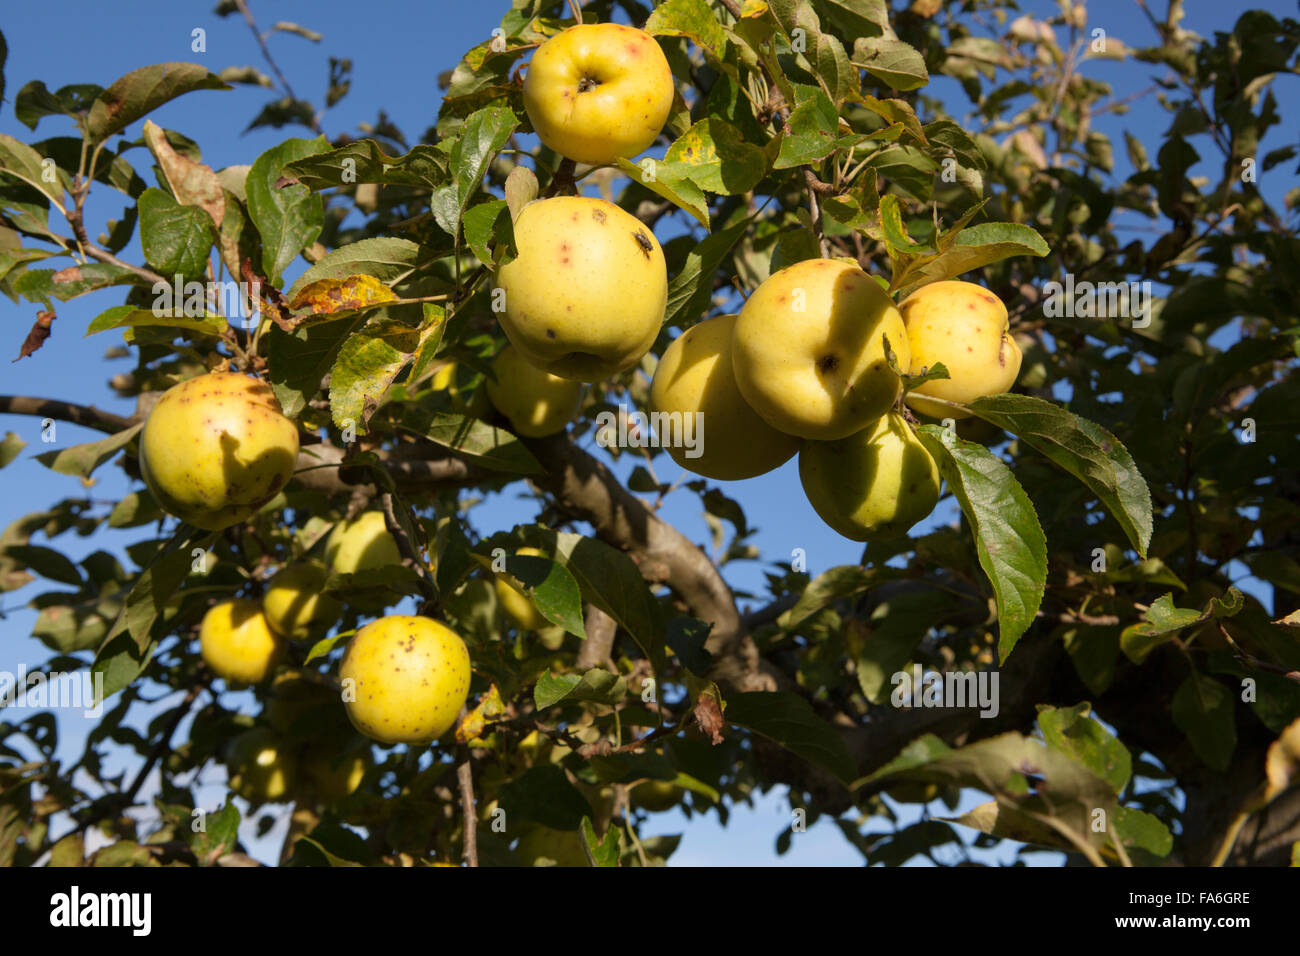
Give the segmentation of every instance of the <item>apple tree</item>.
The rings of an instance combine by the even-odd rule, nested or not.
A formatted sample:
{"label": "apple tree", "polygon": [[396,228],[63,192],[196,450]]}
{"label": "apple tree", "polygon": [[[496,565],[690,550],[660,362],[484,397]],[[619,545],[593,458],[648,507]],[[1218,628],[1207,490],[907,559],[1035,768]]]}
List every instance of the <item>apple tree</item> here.
{"label": "apple tree", "polygon": [[[1273,88],[1296,71],[1300,24],[1253,10],[1210,38],[1187,29],[1180,0],[1122,42],[1068,0],[1048,19],[1019,14],[1013,3],[862,0],[516,0],[440,79],[444,99],[418,143],[385,119],[355,135],[324,131],[347,81],[337,72],[324,105],[293,97],[284,80],[254,124],[287,131],[283,143],[224,170],[203,161],[211,121],[165,130],[149,114],[177,98],[259,78],[180,62],[144,66],[104,85],[3,84],[4,105],[32,136],[0,135],[0,288],[36,324],[9,327],[10,352],[50,368],[51,395],[0,395],[13,427],[0,446],[0,465],[83,477],[120,467],[132,484],[123,498],[56,497],[0,535],[0,586],[39,611],[33,635],[50,653],[32,672],[91,674],[105,704],[75,763],[56,756],[60,724],[50,712],[0,712],[0,862],[69,864],[101,864],[241,865],[240,814],[289,823],[279,861],[294,865],[655,865],[670,861],[677,839],[642,837],[646,817],[674,808],[721,820],[762,791],[789,796],[790,824],[772,833],[779,853],[824,818],[870,863],[967,860],[1003,840],[1095,864],[1287,863],[1300,851],[1300,496],[1297,190],[1271,202],[1261,185],[1295,163],[1295,144],[1260,152],[1270,128],[1296,123]],[[817,262],[860,276],[883,314],[950,279],[974,284],[1004,306],[1019,375],[962,400],[936,386],[963,376],[957,360],[918,363],[911,331],[872,340],[891,390],[863,426],[887,420],[932,469],[952,522],[866,540],[858,562],[811,573],[801,559],[757,552],[742,486],[678,471],[666,450],[637,440],[659,360],[686,331],[739,311],[781,271]],[[59,307],[84,295],[104,302],[88,329],[132,365],[109,382],[134,413],[103,412],[59,374]],[[628,27],[578,84],[620,90],[593,106],[598,149],[576,135],[544,83],[573,64],[557,41],[581,23]],[[572,241],[589,269],[528,265],[574,232],[524,225],[569,196],[602,203],[598,225],[629,223],[623,259],[609,258],[592,226]],[[1132,98],[1095,77],[1098,59],[1143,65],[1168,126],[1104,133]],[[773,464],[815,453],[820,439],[768,421],[704,432]],[[922,518],[914,483],[862,486],[854,467],[832,458],[818,485]],[[212,425],[220,399],[206,383],[231,382],[292,426]],[[714,555],[661,516],[666,496],[696,496],[724,545]],[[174,492],[219,470],[247,496],[220,521]],[[594,345],[589,322],[530,326],[526,309],[586,296],[615,344]],[[289,456],[263,475],[197,452],[206,427],[227,450],[262,441]],[[69,559],[67,542],[112,528],[134,533],[126,554]],[[45,419],[92,427],[103,439],[44,451],[32,436]],[[537,520],[503,528],[490,503],[501,490],[532,496]],[[418,643],[433,670],[386,676],[383,652]],[[197,780],[224,772],[232,795],[220,808],[197,805]],[[195,382],[190,410],[163,427],[162,395]],[[736,562],[762,562],[766,593],[739,594]],[[126,203],[118,220],[87,222],[91,191]],[[668,85],[623,96],[628,72]],[[129,755],[127,773],[108,772],[109,753]]]}

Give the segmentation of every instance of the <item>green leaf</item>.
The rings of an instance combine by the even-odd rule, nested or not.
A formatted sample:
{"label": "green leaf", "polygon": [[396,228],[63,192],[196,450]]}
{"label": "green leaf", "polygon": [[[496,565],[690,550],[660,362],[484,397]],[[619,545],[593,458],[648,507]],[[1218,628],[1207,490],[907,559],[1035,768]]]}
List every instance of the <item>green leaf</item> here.
{"label": "green leaf", "polygon": [[676,326],[707,312],[713,293],[714,276],[736,243],[749,229],[752,219],[746,218],[718,233],[712,234],[692,248],[678,273],[669,281],[664,327]]}
{"label": "green leaf", "polygon": [[451,236],[458,235],[460,220],[472,197],[478,191],[481,180],[490,163],[518,126],[518,119],[510,108],[499,102],[474,112],[467,118],[460,134],[451,147],[448,160],[453,182],[434,191],[431,201],[431,207],[439,226]]}
{"label": "green leaf", "polygon": [[773,165],[778,170],[816,163],[843,147],[857,141],[860,137],[839,135],[839,113],[831,99],[821,89],[813,87],[799,87],[800,101],[788,118],[787,127],[781,138],[778,153]]}
{"label": "green leaf", "polygon": [[1016,435],[1087,486],[1116,519],[1139,555],[1145,558],[1152,533],[1153,522],[1150,492],[1130,453],[1117,438],[1100,426],[1045,400],[1026,395],[1004,394],[977,399],[967,406],[975,415]]}
{"label": "green leaf", "polygon": [[232,88],[204,68],[195,64],[179,62],[169,62],[143,67],[126,74],[100,93],[90,106],[86,121],[86,128],[92,142],[100,142],[172,99],[195,90],[226,90]]}
{"label": "green leaf", "polygon": [[545,673],[537,682],[534,689],[534,705],[540,711],[566,700],[587,701],[613,706],[626,696],[627,690],[625,678],[600,668],[594,668],[582,675]]}
{"label": "green leaf", "polygon": [[666,152],[664,163],[682,166],[687,177],[703,190],[724,195],[738,195],[752,190],[766,174],[766,158],[762,149],[746,142],[737,128],[719,118],[707,118],[695,124],[675,141]]}
{"label": "green leaf", "polygon": [[328,656],[331,651],[340,643],[345,641],[355,634],[355,629],[351,629],[319,640],[315,642],[304,660],[304,664],[308,664],[314,661]]}
{"label": "green leaf", "polygon": [[1044,596],[1047,570],[1046,541],[1031,501],[1008,467],[981,444],[958,439],[942,426],[926,425],[918,429],[918,437],[933,456],[949,488],[958,501],[974,535],[979,563],[992,583],[996,597],[1000,631],[999,659],[1004,662],[1018,640],[1035,618]]}
{"label": "green leaf", "polygon": [[4,548],[5,556],[45,578],[80,589],[84,583],[81,573],[73,562],[59,551],[46,547],[27,544],[23,545],[10,545]]}
{"label": "green leaf", "polygon": [[582,639],[586,638],[580,589],[573,577],[563,565],[547,558],[528,555],[508,555],[505,561],[507,572],[524,586],[525,593],[540,612],[549,620]]}
{"label": "green leaf", "polygon": [[879,208],[881,229],[891,257],[898,257],[904,254],[924,253],[927,247],[914,242],[908,234],[906,227],[903,223],[898,198],[890,193],[880,198]]}
{"label": "green leaf", "polygon": [[[961,608],[959,601],[952,595],[942,591],[929,589],[916,593],[905,593],[889,596],[873,610],[870,621],[871,633],[856,661],[858,681],[863,693],[873,703],[884,705],[898,687],[892,683],[895,675],[903,671],[918,644],[938,625]],[[912,687],[913,698],[922,696],[923,687]],[[967,700],[967,706],[976,706],[976,699]]]}
{"label": "green leaf", "polygon": [[419,344],[419,332],[410,326],[383,318],[371,322],[343,342],[330,372],[330,406],[332,419],[341,429],[351,423],[359,434],[366,433],[366,424],[396,377],[409,361]]}
{"label": "green leaf", "polygon": [[161,327],[181,329],[215,337],[220,336],[228,324],[228,320],[218,315],[205,315],[194,317],[170,313],[161,309],[149,310],[126,305],[111,307],[91,321],[87,328],[86,336],[113,329],[152,327]]}
{"label": "green leaf", "polygon": [[524,474],[533,474],[541,471],[541,466],[525,445],[509,432],[463,415],[432,410],[419,406],[411,406],[406,411],[401,422],[401,427],[467,457],[474,459],[476,463],[494,470]]}
{"label": "green leaf", "polygon": [[1211,599],[1201,611],[1179,608],[1174,605],[1172,592],[1164,595],[1150,605],[1145,616],[1145,622],[1126,627],[1120,637],[1120,646],[1126,656],[1136,664],[1141,664],[1155,648],[1171,640],[1180,631],[1203,623],[1213,618],[1234,616],[1244,605],[1244,596],[1236,587],[1229,587],[1223,599]]}
{"label": "green leaf", "polygon": [[506,201],[495,199],[471,207],[463,215],[463,225],[466,242],[479,260],[486,265],[494,266],[492,245],[493,241],[506,245],[513,244],[513,225]]}
{"label": "green leaf", "polygon": [[1111,824],[1125,848],[1139,850],[1160,858],[1167,857],[1173,847],[1173,835],[1165,824],[1157,817],[1149,813],[1129,807],[1119,806],[1113,811]]}
{"label": "green leaf", "polygon": [[64,193],[62,182],[56,174],[50,183],[45,180],[43,165],[44,158],[32,147],[8,135],[0,134],[0,170],[25,182],[46,196],[56,204],[62,204]]}
{"label": "green leaf", "polygon": [[1037,720],[1038,725],[1048,746],[1065,754],[1081,763],[1097,776],[1106,781],[1118,795],[1130,781],[1132,769],[1131,755],[1119,740],[1090,715],[1090,705],[1085,702],[1070,708],[1062,708],[1040,705]]}
{"label": "green leaf", "polygon": [[711,56],[714,61],[720,63],[725,61],[727,41],[726,35],[714,12],[705,0],[667,0],[655,8],[646,22],[644,30],[652,36],[685,36]]}
{"label": "green leaf", "polygon": [[554,554],[575,577],[585,599],[610,615],[621,628],[629,634],[657,669],[662,665],[664,653],[664,624],[659,606],[636,565],[628,555],[596,539],[566,532],[555,534],[553,551],[543,546],[541,550]]}
{"label": "green leaf", "polygon": [[238,841],[238,829],[241,818],[238,808],[233,801],[228,801],[219,811],[204,815],[204,830],[195,832],[192,827],[183,827],[182,830],[200,864],[210,865],[222,856],[234,850]]}
{"label": "green leaf", "polygon": [[391,237],[381,237],[360,240],[331,251],[309,268],[293,285],[285,295],[290,301],[305,287],[323,279],[342,279],[359,274],[372,276],[391,287],[403,281],[428,261],[430,255],[416,243],[406,239]]}
{"label": "green leaf", "polygon": [[590,863],[597,867],[617,867],[620,855],[620,832],[617,826],[609,826],[603,840],[598,840],[590,817],[584,817],[582,821],[581,832],[585,852]]}
{"label": "green leaf", "polygon": [[911,45],[898,39],[881,36],[877,37],[859,37],[854,42],[852,62],[896,90],[909,91],[926,85],[930,80],[923,56]]}
{"label": "green leaf", "polygon": [[0,444],[0,468],[7,467],[28,444],[13,431],[8,431]]}
{"label": "green leaf", "polygon": [[794,607],[784,613],[779,619],[780,626],[786,629],[794,629],[806,619],[839,599],[862,592],[880,581],[878,569],[855,565],[840,565],[832,568],[813,579],[803,591]]}
{"label": "green leaf", "polygon": [[178,274],[185,278],[202,277],[208,262],[208,255],[216,238],[212,218],[200,207],[181,205],[162,189],[150,188],[141,195],[138,201],[141,245],[148,264],[168,280]]}
{"label": "green leaf", "polygon": [[1050,248],[1034,228],[1017,223],[983,223],[960,230],[953,245],[945,251],[915,264],[907,273],[906,281],[895,288],[908,293],[927,283],[953,278],[993,263],[1019,256],[1041,257],[1050,254]]}
{"label": "green leaf", "polygon": [[1230,767],[1237,740],[1235,723],[1233,694],[1223,685],[1209,677],[1194,671],[1175,693],[1171,706],[1171,716],[1174,723],[1186,736],[1200,759],[1210,768],[1222,772]]}
{"label": "green leaf", "polygon": [[273,325],[267,337],[268,377],[285,416],[295,420],[315,396],[326,373],[333,365],[344,341],[365,319],[361,314],[351,320],[302,326],[290,333]]}
{"label": "green leaf", "polygon": [[727,698],[724,717],[728,723],[751,730],[771,740],[805,760],[829,772],[847,784],[853,779],[856,769],[854,759],[842,737],[832,726],[816,715],[808,701],[793,693],[757,691],[732,695]]}
{"label": "green leaf", "polygon": [[499,801],[511,821],[532,821],[554,829],[571,831],[579,829],[584,817],[591,817],[591,808],[584,796],[570,784],[563,770],[554,764],[532,768],[523,775],[505,783],[499,788]]}
{"label": "green leaf", "polygon": [[302,251],[316,240],[323,226],[324,219],[323,204],[320,197],[302,184],[280,185],[284,167],[288,163],[325,152],[330,148],[323,136],[312,140],[290,139],[264,152],[254,161],[245,181],[246,201],[249,215],[262,240],[262,269],[269,283],[280,286],[283,271]]}
{"label": "green leaf", "polygon": [[447,156],[433,145],[419,144],[400,157],[388,156],[376,141],[368,139],[350,143],[345,146],[296,160],[285,165],[283,175],[315,191],[333,187],[368,183],[405,186],[431,190],[444,184],[448,176]]}
{"label": "green leaf", "polygon": [[100,465],[109,459],[130,442],[143,427],[141,423],[129,427],[103,439],[55,451],[46,452],[36,456],[37,460],[57,473],[86,478]]}
{"label": "green leaf", "polygon": [[104,640],[121,610],[121,602],[113,599],[103,600],[95,599],[72,605],[51,605],[42,608],[32,629],[31,635],[53,650],[66,654],[97,648]]}
{"label": "green leaf", "polygon": [[47,115],[64,115],[74,118],[80,113],[86,110],[103,91],[102,87],[92,84],[73,84],[62,87],[54,93],[50,92],[42,81],[34,80],[24,85],[14,97],[14,113],[16,118],[30,129],[35,130],[38,120]]}
{"label": "green leaf", "polygon": [[667,200],[700,222],[707,229],[711,227],[707,199],[702,191],[690,177],[691,167],[681,163],[671,163],[657,160],[652,157],[645,157],[636,164],[620,156],[616,161],[618,168],[631,180]]}

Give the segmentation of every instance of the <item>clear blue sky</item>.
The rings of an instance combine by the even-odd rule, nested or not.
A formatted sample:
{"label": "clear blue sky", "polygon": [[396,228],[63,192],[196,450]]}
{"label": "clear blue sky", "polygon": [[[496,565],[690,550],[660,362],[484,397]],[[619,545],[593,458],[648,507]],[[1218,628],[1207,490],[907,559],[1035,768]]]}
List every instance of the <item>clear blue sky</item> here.
{"label": "clear blue sky", "polygon": [[[269,40],[278,62],[299,94],[320,101],[326,85],[328,56],[353,59],[352,91],[323,121],[331,136],[375,120],[381,108],[413,140],[434,122],[440,98],[436,80],[467,48],[488,38],[507,5],[501,0],[472,3],[375,0],[363,6],[289,0],[252,0],[253,11],[263,29],[278,21],[296,22],[324,35],[319,45],[285,33]],[[27,141],[70,133],[69,124],[56,117],[44,119],[34,135],[13,117],[12,98],[25,82],[39,78],[52,90],[69,83],[108,81],[144,64],[173,60],[197,62],[215,72],[232,65],[265,66],[242,17],[213,17],[214,1],[136,0],[125,4],[55,0],[27,5],[1,25],[10,49],[5,71],[7,101],[0,108],[0,131]],[[134,408],[109,390],[106,379],[132,362],[104,363],[104,350],[121,342],[111,333],[82,338],[89,320],[121,299],[110,290],[61,305],[51,340],[32,358],[10,364],[38,308],[0,298],[4,344],[0,349],[0,392],[62,398],[129,414]],[[759,533],[752,539],[772,561],[788,561],[793,548],[805,549],[811,574],[860,559],[861,548],[828,530],[807,504],[793,461],[772,474],[723,488],[742,503]],[[674,862],[857,864],[862,859],[828,824],[797,838],[789,854],[775,858],[772,842],[790,818],[781,798],[759,798],[754,812],[736,812],[727,831],[696,818]],[[193,93],[154,112],[152,119],[197,141],[212,168],[248,163],[287,135],[307,136],[306,130],[241,132],[270,96],[268,90],[241,86],[232,91]],[[62,498],[82,494],[78,480],[49,472],[32,458],[52,446],[40,444],[38,419],[0,415],[0,435],[13,430],[30,443],[18,461],[0,471],[0,526]],[[0,597],[0,671],[38,665],[49,656],[43,645],[27,636],[36,615],[21,606],[42,588],[29,588]],[[1126,117],[1107,117],[1097,125],[1114,138],[1118,177],[1128,173],[1120,129],[1129,128],[1145,142],[1153,159],[1168,117],[1148,99]],[[1134,47],[1152,42],[1152,31],[1135,4],[1125,0],[1091,3],[1091,22]],[[1141,63],[1095,60],[1083,72],[1112,83],[1120,97],[1147,86],[1157,69]],[[489,533],[533,518],[534,511],[507,492],[476,513],[482,531]],[[665,516],[698,542],[710,540],[696,496],[680,491],[665,506]],[[1238,6],[1195,2],[1183,26],[1204,35],[1232,27]],[[139,533],[106,531],[86,541],[65,536],[58,543],[76,559],[101,548],[117,553]],[[89,205],[88,220],[92,237],[121,212],[120,195],[102,187]],[[116,500],[128,489],[120,471],[105,465],[88,495]],[[727,567],[732,586],[762,591],[764,564],[749,562]],[[958,120],[967,112],[966,102],[955,81],[937,76],[926,92],[946,98]],[[63,757],[73,759],[84,741],[79,719],[61,715]],[[1284,165],[1263,176],[1261,186],[1272,199],[1289,187],[1290,167]],[[57,448],[93,439],[99,435],[60,422]],[[681,832],[682,821],[676,813],[658,816],[650,832]],[[954,520],[956,509],[945,505],[917,531]],[[1249,5],[1294,16],[1295,4],[1270,0]],[[1056,4],[1037,0],[1021,4],[1025,12],[1051,15]],[[225,794],[218,777],[202,796],[211,807]],[[192,52],[192,30],[206,29],[206,53]],[[148,156],[141,150],[130,155],[141,174],[150,179]],[[664,457],[658,467],[661,480],[673,481],[678,470]],[[142,262],[137,241],[122,256]],[[1263,148],[1278,146],[1276,132]]]}

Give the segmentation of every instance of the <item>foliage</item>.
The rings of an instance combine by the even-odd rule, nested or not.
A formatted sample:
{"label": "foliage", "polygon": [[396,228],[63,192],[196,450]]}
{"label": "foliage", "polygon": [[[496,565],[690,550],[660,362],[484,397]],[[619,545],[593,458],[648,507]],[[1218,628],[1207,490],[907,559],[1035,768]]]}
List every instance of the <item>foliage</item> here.
{"label": "foliage", "polygon": [[[660,233],[671,282],[658,355],[676,331],[736,306],[777,267],[821,255],[853,257],[899,296],[945,277],[978,281],[1007,301],[1025,360],[1017,394],[978,400],[961,426],[920,429],[964,518],[917,538],[867,545],[860,563],[810,577],[791,563],[769,559],[764,607],[742,619],[720,568],[630,492],[669,492],[643,468],[627,488],[576,442],[611,403],[644,404],[652,360],[591,392],[570,437],[521,439],[476,399],[502,335],[492,312],[492,270],[514,251],[511,219],[523,197],[573,189],[574,167],[532,141],[515,70],[541,41],[574,22],[565,2],[513,0],[497,36],[451,66],[436,121],[415,146],[383,116],[360,137],[322,133],[323,111],[281,89],[251,125],[306,128],[243,166],[211,170],[197,141],[146,119],[163,102],[229,84],[193,64],[146,65],[106,86],[7,86],[14,115],[36,135],[60,123],[74,133],[24,142],[0,135],[0,292],[47,310],[81,295],[116,296],[86,332],[124,338],[136,365],[112,387],[142,401],[218,362],[264,376],[305,437],[297,479],[246,524],[207,534],[167,519],[142,486],[109,507],[73,497],[16,520],[0,535],[0,588],[49,587],[31,598],[51,672],[89,668],[104,679],[105,712],[74,765],[55,758],[59,724],[45,712],[0,724],[0,863],[81,863],[88,829],[111,837],[90,865],[220,864],[239,857],[234,803],[193,829],[196,771],[228,759],[227,740],[269,722],[287,680],[254,689],[258,716],[241,715],[197,657],[196,626],[214,600],[258,593],[280,564],[318,554],[329,528],[367,503],[390,505],[414,556],[405,569],[332,576],[325,586],[347,606],[332,636],[295,648],[285,674],[330,687],[347,637],[364,621],[406,599],[466,637],[475,670],[468,710],[457,730],[422,753],[380,748],[360,790],[338,799],[303,790],[282,860],[289,865],[421,864],[462,859],[470,841],[461,807],[466,772],[476,801],[475,860],[489,866],[575,853],[590,865],[651,865],[670,858],[676,839],[641,840],[637,787],[671,781],[673,806],[722,819],[754,793],[785,786],[797,823],[776,839],[783,852],[802,827],[830,817],[870,863],[960,859],[1003,838],[1100,862],[1288,861],[1298,832],[1261,821],[1237,844],[1236,816],[1294,796],[1296,749],[1276,740],[1300,721],[1300,648],[1293,613],[1300,598],[1300,380],[1296,376],[1300,258],[1293,190],[1275,210],[1242,167],[1263,175],[1294,162],[1294,144],[1257,157],[1265,131],[1284,122],[1275,79],[1295,70],[1300,24],[1252,10],[1209,39],[1182,28],[1183,2],[1172,0],[1145,48],[1095,38],[1081,4],[1037,21],[1006,2],[892,5],[883,0],[591,1],[582,17],[643,24],[666,51],[681,93],[654,157],[580,174]],[[1162,138],[1125,130],[1130,175],[1115,174],[1116,147],[1093,123],[1126,102],[1084,67],[1097,56],[1149,63],[1170,126]],[[917,667],[940,679],[1000,675],[998,714],[899,708],[889,683]],[[44,467],[87,478],[111,462],[137,479],[137,420],[93,419],[106,438],[38,456]],[[262,321],[252,327],[220,301],[158,311],[156,281],[258,282]],[[1050,282],[1157,284],[1148,316],[1054,308]],[[135,751],[137,771],[161,768],[160,826],[148,832],[125,815],[140,787],[104,770],[109,744]],[[473,493],[527,481],[544,504],[542,523],[495,528]],[[735,527],[727,555],[754,558],[744,504],[701,479],[672,492],[700,495],[711,518]],[[522,632],[500,611],[490,583],[508,569],[552,627]],[[296,719],[284,731],[292,747],[364,748],[345,721]],[[135,528],[127,566],[101,550],[74,563],[60,539]],[[128,211],[93,242],[82,214],[90,190],[120,192]],[[934,76],[958,80],[969,110],[960,120],[926,90]],[[992,800],[956,818],[931,816],[935,799],[954,812],[966,789]],[[346,95],[351,61],[332,61],[327,108]],[[185,698],[143,725],[139,711],[166,689]],[[1272,591],[1272,607],[1232,586],[1247,572]],[[58,343],[37,336],[30,361],[55,361]],[[13,433],[0,444],[0,468],[24,452]],[[136,238],[144,265],[117,257]]]}

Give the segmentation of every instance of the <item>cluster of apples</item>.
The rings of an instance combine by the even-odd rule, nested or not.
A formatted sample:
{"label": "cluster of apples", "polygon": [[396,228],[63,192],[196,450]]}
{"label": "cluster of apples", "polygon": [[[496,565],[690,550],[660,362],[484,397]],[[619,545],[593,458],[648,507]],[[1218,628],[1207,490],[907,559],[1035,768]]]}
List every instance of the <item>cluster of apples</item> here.
{"label": "cluster of apples", "polygon": [[[722,481],[753,477],[774,469],[798,453],[801,482],[814,509],[836,532],[855,540],[898,537],[933,510],[941,491],[938,468],[897,406],[903,390],[900,374],[918,375],[942,361],[950,378],[925,382],[905,397],[912,409],[937,418],[966,416],[926,398],[962,403],[1011,388],[1019,371],[1021,352],[1009,334],[1006,307],[993,293],[970,283],[951,281],[924,286],[897,307],[883,287],[849,258],[801,261],[767,278],[737,314],[711,318],[689,329],[669,346],[658,365],[649,396],[655,413],[696,416],[703,427],[701,447],[667,446],[671,457],[688,470]],[[563,381],[592,382],[635,366],[656,339],[666,305],[666,276],[659,242],[638,220],[601,199],[558,197],[527,204],[514,225],[520,257],[498,270],[498,286],[507,293],[501,325],[515,351],[507,375],[526,365],[553,377],[554,398],[520,374],[514,394],[493,403],[522,430],[532,392],[538,395],[548,430],[560,430],[580,400],[580,391],[565,391]],[[541,142],[573,161],[596,164],[634,156],[655,141],[673,102],[671,69],[654,39],[628,26],[577,25],[544,42],[534,56],[524,80],[524,103]]]}
{"label": "cluster of apples", "polygon": [[811,259],[787,267],[764,281],[736,315],[713,317],[689,329],[668,347],[656,371],[649,396],[657,413],[701,415],[705,426],[698,457],[687,457],[686,449],[669,446],[669,454],[686,469],[720,480],[744,479],[766,473],[798,454],[801,483],[814,510],[834,530],[853,541],[898,538],[933,510],[941,491],[938,467],[896,405],[904,388],[899,373],[918,375],[942,362],[950,378],[928,380],[904,396],[907,406],[935,418],[962,418],[970,414],[934,400],[962,403],[1010,389],[1018,375],[1022,354],[1009,333],[1007,310],[997,297],[979,285],[955,280],[924,286],[896,306],[886,291],[851,259]]}
{"label": "cluster of apples", "polygon": [[[163,510],[199,528],[216,531],[240,523],[269,503],[293,475],[299,449],[298,427],[285,416],[270,386],[255,378],[231,372],[210,372],[168,388],[152,408],[141,433],[139,456],[142,478]],[[265,682],[286,659],[289,642],[317,638],[339,620],[343,605],[324,590],[330,571],[347,574],[399,564],[402,558],[381,512],[372,511],[336,525],[324,543],[324,565],[300,560],[288,563],[271,578],[260,599],[240,598],[221,602],[208,609],[199,628],[200,653],[212,671],[231,685],[242,686]],[[445,625],[427,618],[391,614],[364,625],[349,641],[340,668],[347,717],[360,732],[383,744],[426,742],[444,734],[455,721],[469,693],[469,653],[462,639]],[[230,766],[242,768],[232,776],[232,785],[272,800],[287,788],[288,761],[273,728],[257,728],[231,742]],[[334,792],[339,767],[316,773],[318,790]]]}

